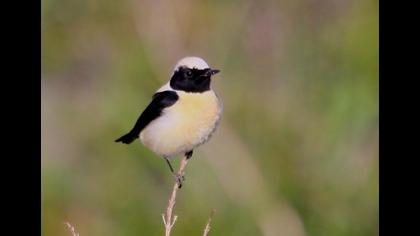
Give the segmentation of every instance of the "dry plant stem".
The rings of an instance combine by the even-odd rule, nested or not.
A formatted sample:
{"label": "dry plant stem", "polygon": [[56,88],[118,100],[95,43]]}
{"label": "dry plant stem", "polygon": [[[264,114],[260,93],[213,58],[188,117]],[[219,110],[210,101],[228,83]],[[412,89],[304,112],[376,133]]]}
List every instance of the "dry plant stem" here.
{"label": "dry plant stem", "polygon": [[207,223],[204,230],[203,236],[207,236],[209,232],[211,227],[210,226],[212,218],[215,212],[215,209],[213,209],[211,213]]}
{"label": "dry plant stem", "polygon": [[[166,214],[162,214],[163,224],[164,222],[165,228],[165,236],[170,236],[172,228],[175,223],[177,219],[177,215],[173,216],[173,211],[176,201],[177,191],[178,193],[179,188],[179,184],[176,180],[175,183],[173,187],[172,193],[168,202],[168,205],[166,210]],[[183,176],[185,168],[188,162],[188,161],[187,157],[184,157],[181,162],[179,169],[177,173],[179,176]]]}
{"label": "dry plant stem", "polygon": [[68,222],[65,222],[66,225],[69,230],[72,234],[72,236],[79,236],[79,235],[78,231],[77,233],[74,227]]}

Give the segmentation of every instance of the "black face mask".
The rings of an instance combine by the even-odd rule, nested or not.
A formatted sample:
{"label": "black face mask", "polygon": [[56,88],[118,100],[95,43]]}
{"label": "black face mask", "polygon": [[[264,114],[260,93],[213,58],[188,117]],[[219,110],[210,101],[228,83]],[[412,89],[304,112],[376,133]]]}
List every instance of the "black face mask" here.
{"label": "black face mask", "polygon": [[211,76],[219,71],[217,70],[213,70],[209,68],[200,70],[195,68],[191,69],[184,67],[180,67],[173,75],[170,81],[170,86],[175,90],[179,90],[187,92],[192,92],[199,93],[204,92],[210,90]]}

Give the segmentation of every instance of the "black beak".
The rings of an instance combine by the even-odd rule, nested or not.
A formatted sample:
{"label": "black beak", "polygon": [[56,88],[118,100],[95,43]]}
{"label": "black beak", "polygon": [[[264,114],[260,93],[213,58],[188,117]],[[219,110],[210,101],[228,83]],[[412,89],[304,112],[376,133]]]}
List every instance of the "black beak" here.
{"label": "black beak", "polygon": [[211,70],[211,75],[214,75],[220,72],[220,70],[216,69],[211,69],[210,72]]}
{"label": "black beak", "polygon": [[214,69],[207,69],[205,73],[204,72],[204,76],[208,77],[212,77],[211,76],[216,74],[220,72],[220,70]]}
{"label": "black beak", "polygon": [[206,76],[211,76],[216,74],[220,72],[220,70],[214,69],[209,69],[206,74],[208,75]]}

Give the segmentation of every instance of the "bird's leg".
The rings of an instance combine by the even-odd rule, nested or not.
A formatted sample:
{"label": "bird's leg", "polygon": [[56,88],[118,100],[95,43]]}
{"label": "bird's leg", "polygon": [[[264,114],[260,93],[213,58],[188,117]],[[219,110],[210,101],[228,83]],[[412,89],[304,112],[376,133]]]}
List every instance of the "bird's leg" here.
{"label": "bird's leg", "polygon": [[[194,150],[191,150],[185,153],[186,160],[187,159],[188,160],[192,157],[193,151]],[[182,172],[180,178],[183,180],[181,181],[185,181],[185,176],[183,174]]]}
{"label": "bird's leg", "polygon": [[174,173],[175,173],[173,168],[168,158],[166,157],[163,158],[166,160],[166,161],[169,167],[171,172]]}
{"label": "bird's leg", "polygon": [[182,176],[174,171],[174,170],[168,158],[169,157],[164,157],[164,158],[166,161],[169,167],[171,172],[175,178],[177,183],[178,183],[179,188],[183,187],[182,186],[182,181],[184,180],[183,176]]}
{"label": "bird's leg", "polygon": [[185,155],[188,160],[192,157],[193,153],[193,150],[189,150],[191,151],[185,153]]}

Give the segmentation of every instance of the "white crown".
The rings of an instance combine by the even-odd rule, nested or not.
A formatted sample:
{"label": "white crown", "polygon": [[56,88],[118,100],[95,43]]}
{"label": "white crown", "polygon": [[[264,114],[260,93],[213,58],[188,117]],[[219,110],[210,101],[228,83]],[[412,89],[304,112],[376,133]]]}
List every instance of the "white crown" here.
{"label": "white crown", "polygon": [[201,70],[204,69],[210,68],[208,64],[201,58],[197,57],[185,57],[178,61],[175,67],[174,66],[174,71],[178,69],[180,66],[184,66],[191,69],[194,68]]}

